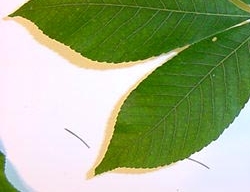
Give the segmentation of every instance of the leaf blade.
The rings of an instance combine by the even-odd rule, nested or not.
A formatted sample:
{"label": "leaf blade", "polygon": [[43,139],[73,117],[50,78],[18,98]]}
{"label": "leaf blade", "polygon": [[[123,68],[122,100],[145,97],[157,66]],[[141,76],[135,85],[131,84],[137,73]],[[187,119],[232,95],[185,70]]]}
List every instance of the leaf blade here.
{"label": "leaf blade", "polygon": [[12,184],[11,185],[7,178],[4,172],[5,162],[5,158],[4,154],[0,151],[0,191],[11,192],[18,192],[18,190],[14,188]]}
{"label": "leaf blade", "polygon": [[220,31],[224,30],[249,18],[250,14],[240,10],[227,0],[214,1],[213,3],[201,0],[191,1],[172,0],[152,1],[135,1],[91,0],[87,1],[73,0],[65,0],[61,1],[55,0],[49,0],[43,1],[31,0],[10,16],[21,16],[30,20],[36,24],[44,33],[70,47],[85,56],[91,59],[100,61],[115,62],[131,61],[143,59],[158,55],[164,52],[196,42]]}
{"label": "leaf blade", "polygon": [[129,96],[124,103],[119,113],[115,127],[114,133],[104,158],[101,163],[97,166],[95,174],[99,174],[119,167],[140,168],[153,168],[169,164],[188,157],[193,153],[200,150],[218,137],[239,113],[248,99],[250,94],[250,35],[249,33],[250,27],[249,23],[247,25],[231,29],[218,35],[213,38],[209,38],[192,46],[167,63],[158,68],[141,83]]}

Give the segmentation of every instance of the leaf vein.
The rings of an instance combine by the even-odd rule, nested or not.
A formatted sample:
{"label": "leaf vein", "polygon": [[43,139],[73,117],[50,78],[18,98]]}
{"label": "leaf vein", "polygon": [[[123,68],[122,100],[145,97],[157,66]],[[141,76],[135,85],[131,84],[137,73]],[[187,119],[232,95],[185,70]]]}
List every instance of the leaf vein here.
{"label": "leaf vein", "polygon": [[36,11],[39,9],[50,9],[55,8],[72,7],[87,6],[91,6],[112,7],[121,7],[137,9],[142,9],[158,11],[169,12],[179,13],[192,14],[200,15],[213,16],[232,17],[246,18],[250,17],[246,14],[247,15],[239,14],[232,14],[222,13],[214,12],[216,13],[208,12],[200,12],[190,11],[178,9],[172,9],[149,6],[144,6],[136,4],[136,5],[131,4],[127,4],[109,3],[97,3],[87,2],[83,2],[81,3],[65,3],[55,4],[51,5],[41,6],[36,9],[32,9],[32,10],[28,8],[27,9],[23,9],[20,11]]}
{"label": "leaf vein", "polygon": [[227,55],[216,65],[205,75],[201,79],[196,85],[188,92],[187,93],[184,97],[177,102],[175,106],[160,119],[156,125],[151,128],[152,129],[147,131],[151,132],[154,131],[162,121],[168,117],[171,113],[176,113],[176,111],[178,107],[198,86],[202,84],[202,83],[205,79],[209,78],[211,86],[211,96],[212,100],[211,101],[212,107],[212,111],[213,119],[212,126],[214,126],[215,112],[214,105],[215,107],[214,100],[214,87],[213,83],[212,76],[211,74],[220,66],[222,65],[225,60],[226,60],[236,51],[243,45],[247,42],[249,41],[250,37],[249,35],[248,38],[244,41],[239,44],[235,49],[235,50],[230,53]]}

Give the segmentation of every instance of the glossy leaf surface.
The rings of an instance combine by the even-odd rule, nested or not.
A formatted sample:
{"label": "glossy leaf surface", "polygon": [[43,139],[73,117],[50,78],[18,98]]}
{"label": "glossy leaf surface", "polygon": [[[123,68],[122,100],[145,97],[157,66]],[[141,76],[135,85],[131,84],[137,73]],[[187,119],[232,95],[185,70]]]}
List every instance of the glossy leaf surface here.
{"label": "glossy leaf surface", "polygon": [[150,0],[31,0],[9,16],[20,16],[28,19],[35,23],[46,35],[70,47],[74,50],[91,59],[101,61],[119,63],[117,62],[140,60],[167,52],[173,49],[189,44],[190,48],[181,53],[172,60],[157,69],[143,81],[129,96],[124,103],[119,113],[112,138],[105,157],[96,169],[96,175],[119,167],[140,168],[153,168],[166,165],[188,157],[193,153],[200,150],[218,137],[239,113],[249,98],[250,90],[250,41],[250,26],[246,25],[235,28],[230,28],[243,21],[247,20],[250,16],[248,5],[250,1],[230,0],[214,0],[210,1],[198,0],[162,0],[158,1]]}
{"label": "glossy leaf surface", "polygon": [[227,0],[212,0],[208,1],[200,0],[143,0],[31,0],[10,16],[21,16],[30,20],[36,24],[42,31],[50,37],[70,47],[85,56],[94,60],[110,62],[119,62],[144,59],[164,53],[176,48],[199,41],[220,31],[222,31],[249,18],[250,14],[238,8]]}
{"label": "glossy leaf surface", "polygon": [[138,168],[153,168],[170,164],[177,161],[188,157],[193,153],[200,150],[218,137],[229,125],[239,113],[249,99],[250,91],[250,25],[248,24],[243,26],[231,29],[222,33],[193,45],[165,64],[157,69],[142,82],[139,85],[128,97],[125,101],[119,113],[112,138],[106,154],[103,160],[96,169],[96,175],[119,167]]}

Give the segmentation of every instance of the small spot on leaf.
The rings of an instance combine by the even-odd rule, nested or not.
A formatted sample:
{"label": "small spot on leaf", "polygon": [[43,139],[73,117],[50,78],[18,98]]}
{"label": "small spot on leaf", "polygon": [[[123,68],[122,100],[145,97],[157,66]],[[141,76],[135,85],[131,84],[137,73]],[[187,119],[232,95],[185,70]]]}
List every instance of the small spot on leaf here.
{"label": "small spot on leaf", "polygon": [[217,41],[217,37],[213,37],[212,40],[214,42],[216,42]]}

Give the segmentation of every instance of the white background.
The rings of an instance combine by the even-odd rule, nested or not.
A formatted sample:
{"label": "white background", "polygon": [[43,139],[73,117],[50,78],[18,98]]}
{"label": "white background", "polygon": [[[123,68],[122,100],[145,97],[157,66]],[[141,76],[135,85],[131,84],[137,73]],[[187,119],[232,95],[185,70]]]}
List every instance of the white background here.
{"label": "white background", "polygon": [[[223,134],[218,140],[191,157],[210,166],[209,170],[189,160],[185,160],[163,168],[152,171],[140,173],[132,170],[123,170],[106,173],[96,177],[90,177],[94,167],[100,160],[104,152],[104,143],[113,127],[116,114],[122,101],[131,88],[135,86],[142,77],[156,66],[160,64],[165,58],[128,65],[116,66],[95,63],[88,60],[64,46],[46,37],[36,27],[26,20],[7,18],[7,15],[14,11],[26,1],[18,0],[5,1],[1,0],[0,5],[0,137],[0,146],[7,157],[6,173],[9,179],[23,192],[83,192],[115,191],[124,192],[130,191],[185,192],[221,192],[250,191],[250,103],[248,103],[234,122]],[[90,150],[74,137],[63,129],[68,128],[82,138],[91,146]]]}

